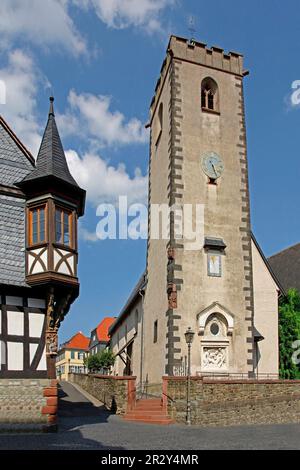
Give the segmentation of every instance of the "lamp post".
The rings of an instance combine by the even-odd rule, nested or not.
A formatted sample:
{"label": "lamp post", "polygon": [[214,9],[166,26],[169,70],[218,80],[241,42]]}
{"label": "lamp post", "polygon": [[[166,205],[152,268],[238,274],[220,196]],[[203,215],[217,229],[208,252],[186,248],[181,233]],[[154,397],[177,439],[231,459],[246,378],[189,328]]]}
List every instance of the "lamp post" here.
{"label": "lamp post", "polygon": [[187,425],[191,425],[191,409],[190,392],[190,388],[191,368],[191,345],[193,341],[195,333],[190,327],[189,327],[185,333],[185,339],[188,346],[188,364],[187,385],[187,406],[186,423]]}
{"label": "lamp post", "polygon": [[256,367],[256,375],[254,371],[254,376],[255,374],[258,381],[259,379],[259,342],[263,341],[265,339],[258,330],[254,327],[254,341],[255,345]]}

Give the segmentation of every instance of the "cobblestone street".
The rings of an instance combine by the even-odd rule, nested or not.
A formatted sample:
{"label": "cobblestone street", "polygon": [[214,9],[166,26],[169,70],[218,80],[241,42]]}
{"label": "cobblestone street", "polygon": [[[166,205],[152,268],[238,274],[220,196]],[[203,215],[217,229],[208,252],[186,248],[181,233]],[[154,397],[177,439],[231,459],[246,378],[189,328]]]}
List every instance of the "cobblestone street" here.
{"label": "cobblestone street", "polygon": [[96,406],[70,384],[64,383],[60,391],[60,407],[59,430],[57,434],[0,434],[0,449],[61,450],[99,450],[103,449],[116,450],[177,450],[228,449],[300,449],[300,425],[284,425],[218,428],[187,427],[182,425],[161,426],[130,423],[123,421],[120,417],[110,414],[102,407]]}

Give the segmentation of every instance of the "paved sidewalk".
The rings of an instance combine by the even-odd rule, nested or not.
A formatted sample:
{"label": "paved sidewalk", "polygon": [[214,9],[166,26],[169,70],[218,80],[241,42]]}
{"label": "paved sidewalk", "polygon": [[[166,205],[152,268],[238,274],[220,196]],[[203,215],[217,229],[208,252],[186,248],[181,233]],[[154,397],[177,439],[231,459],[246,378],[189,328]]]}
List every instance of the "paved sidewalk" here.
{"label": "paved sidewalk", "polygon": [[91,450],[109,449],[114,450],[137,449],[152,450],[175,450],[228,449],[300,449],[300,425],[283,425],[219,428],[187,427],[183,425],[158,426],[125,422],[120,417],[110,414],[100,403],[96,406],[92,403],[77,389],[70,384],[64,382],[60,391],[59,420],[59,432],[55,434],[0,434],[0,449],[16,449]]}
{"label": "paved sidewalk", "polygon": [[58,389],[59,407],[58,415],[60,419],[60,423],[64,422],[63,417],[94,417],[101,422],[105,420],[106,422],[110,414],[106,409],[103,404],[96,399],[92,397],[78,386],[67,382],[61,382]]}

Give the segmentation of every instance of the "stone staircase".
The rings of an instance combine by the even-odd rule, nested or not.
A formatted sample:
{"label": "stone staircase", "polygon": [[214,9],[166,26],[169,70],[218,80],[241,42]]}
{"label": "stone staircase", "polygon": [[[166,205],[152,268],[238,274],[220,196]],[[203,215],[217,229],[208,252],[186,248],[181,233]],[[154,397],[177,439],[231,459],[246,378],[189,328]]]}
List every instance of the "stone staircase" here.
{"label": "stone staircase", "polygon": [[151,424],[168,425],[174,423],[174,422],[167,414],[162,405],[162,400],[159,398],[152,399],[141,399],[136,402],[135,407],[124,415],[123,419],[127,421],[132,421]]}

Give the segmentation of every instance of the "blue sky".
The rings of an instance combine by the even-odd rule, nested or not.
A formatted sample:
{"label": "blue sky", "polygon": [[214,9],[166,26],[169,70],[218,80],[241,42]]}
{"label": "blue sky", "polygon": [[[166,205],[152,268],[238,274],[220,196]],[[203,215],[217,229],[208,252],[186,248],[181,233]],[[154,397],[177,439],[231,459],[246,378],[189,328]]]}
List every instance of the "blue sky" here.
{"label": "blue sky", "polygon": [[212,4],[199,0],[10,0],[1,0],[0,7],[0,78],[7,84],[7,103],[0,106],[0,112],[32,152],[36,154],[47,116],[49,95],[53,90],[58,124],[72,173],[88,191],[86,214],[80,224],[80,259],[79,270],[81,293],[62,326],[60,340],[64,340],[80,329],[87,334],[105,315],[117,315],[145,266],[146,241],[95,241],[93,235],[97,224],[96,207],[100,202],[114,202],[118,194],[128,194],[130,200],[142,202],[147,198],[148,133],[143,129],[148,117],[148,110],[170,33],[189,37],[188,19],[191,14],[195,17],[196,39],[206,43],[241,52],[245,55],[245,65],[251,72],[245,80],[247,130],[253,231],[267,256],[299,241],[300,223],[299,212],[300,186],[299,182],[300,108],[291,104],[291,84],[300,78],[299,58],[300,54],[299,27],[300,3],[296,0],[274,0],[243,2],[239,0],[215,0]]}

